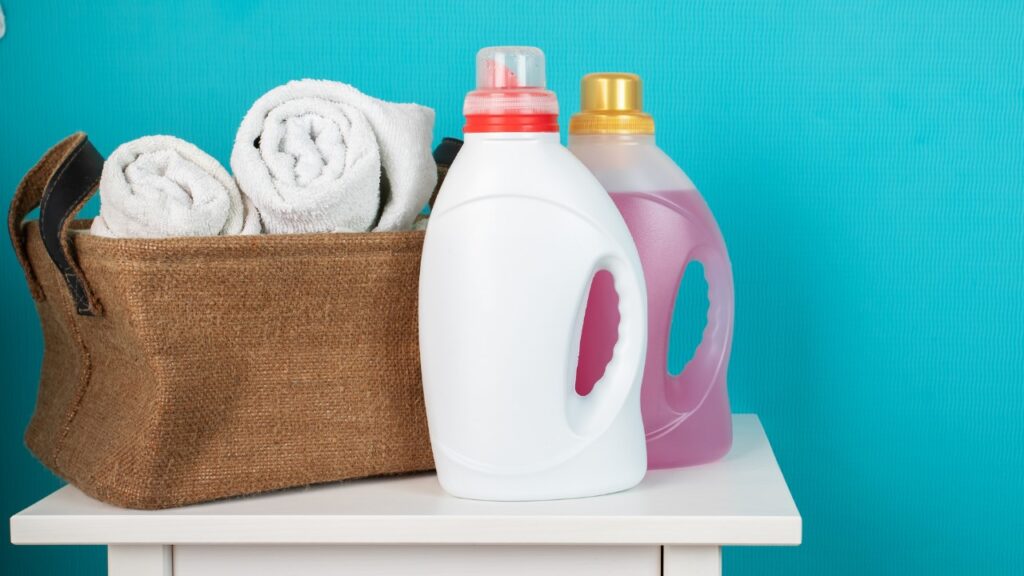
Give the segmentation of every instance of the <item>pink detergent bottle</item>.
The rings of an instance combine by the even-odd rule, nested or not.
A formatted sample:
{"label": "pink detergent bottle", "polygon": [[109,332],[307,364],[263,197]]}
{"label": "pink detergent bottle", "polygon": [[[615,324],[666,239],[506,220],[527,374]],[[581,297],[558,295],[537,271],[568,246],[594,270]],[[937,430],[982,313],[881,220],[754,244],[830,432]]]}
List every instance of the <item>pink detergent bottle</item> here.
{"label": "pink detergent bottle", "polygon": [[[648,346],[641,395],[650,469],[679,467],[709,462],[724,456],[731,446],[732,430],[726,379],[733,331],[734,293],[731,266],[721,232],[708,207],[686,174],[655,144],[653,118],[642,111],[640,78],[635,74],[605,73],[586,75],[582,81],[582,111],[571,118],[569,149],[589,168],[613,198],[633,236],[639,252],[648,290]],[[604,371],[617,335],[617,296],[608,275],[601,273],[594,277],[584,323],[577,374],[577,392],[586,395]],[[670,375],[667,366],[669,335],[674,305],[684,271],[691,260],[702,263],[708,285],[709,309],[702,340],[691,360],[678,376]]]}

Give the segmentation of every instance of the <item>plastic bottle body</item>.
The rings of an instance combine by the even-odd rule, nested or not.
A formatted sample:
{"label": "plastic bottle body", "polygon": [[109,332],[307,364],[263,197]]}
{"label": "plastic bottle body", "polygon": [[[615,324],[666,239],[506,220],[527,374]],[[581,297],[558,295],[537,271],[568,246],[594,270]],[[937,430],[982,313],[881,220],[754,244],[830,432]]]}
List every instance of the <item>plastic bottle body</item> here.
{"label": "plastic bottle body", "polygon": [[[732,430],[726,379],[732,341],[734,302],[732,271],[723,237],[705,201],[682,170],[656,146],[653,135],[606,135],[571,135],[569,148],[594,174],[611,195],[631,231],[641,257],[648,291],[649,338],[642,393],[642,404],[650,468],[669,468],[710,462],[723,456],[731,448]],[[702,262],[709,288],[709,312],[702,342],[682,373],[674,377],[667,370],[669,336],[676,298],[683,275],[690,261]],[[588,319],[580,356],[581,372],[601,370],[585,364],[602,361],[591,351],[604,349],[614,338],[614,291],[610,285],[595,283],[588,309]]]}
{"label": "plastic bottle body", "polygon": [[[646,346],[646,297],[640,260],[623,219],[592,174],[558,142],[558,133],[467,133],[465,144],[449,171],[428,224],[420,276],[420,349],[426,406],[438,477],[444,489],[455,496],[496,500],[532,500],[588,496],[626,489],[640,481],[647,467],[640,407],[640,385]],[[623,318],[615,353],[604,378],[586,398],[575,394],[574,381],[581,326],[592,277],[602,268],[614,273]]]}

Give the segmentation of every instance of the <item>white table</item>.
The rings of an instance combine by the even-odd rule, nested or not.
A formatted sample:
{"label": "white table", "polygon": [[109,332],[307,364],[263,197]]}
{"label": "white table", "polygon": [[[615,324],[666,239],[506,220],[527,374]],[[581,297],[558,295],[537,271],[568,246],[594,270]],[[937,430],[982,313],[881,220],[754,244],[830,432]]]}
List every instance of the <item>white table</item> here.
{"label": "white table", "polygon": [[740,414],[734,418],[734,449],[721,462],[692,468],[650,472],[640,486],[626,492],[594,498],[530,503],[501,503],[461,500],[443,494],[433,474],[349,482],[155,512],[120,509],[97,502],[68,485],[10,518],[13,544],[107,545],[109,574],[115,576],[260,576],[302,574],[308,576],[385,576],[418,574],[575,576],[640,575],[705,576],[721,574],[721,546],[799,545],[803,524],[757,416]]}

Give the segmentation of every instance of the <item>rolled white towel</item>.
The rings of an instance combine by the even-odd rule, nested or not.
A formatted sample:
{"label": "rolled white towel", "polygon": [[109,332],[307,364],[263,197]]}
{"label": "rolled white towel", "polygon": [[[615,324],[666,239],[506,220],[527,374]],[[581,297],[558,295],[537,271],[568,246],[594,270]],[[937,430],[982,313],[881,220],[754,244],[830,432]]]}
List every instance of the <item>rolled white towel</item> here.
{"label": "rolled white towel", "polygon": [[100,213],[91,226],[92,233],[102,236],[127,238],[136,237],[160,238],[164,237],[257,234],[261,231],[260,220],[251,202],[243,197],[234,180],[219,162],[192,144],[172,136],[147,136],[123,144],[116,149],[105,162],[100,181]]}
{"label": "rolled white towel", "polygon": [[[318,80],[299,80],[274,88],[256,101],[241,122],[231,156],[231,166],[243,193],[251,198],[260,213],[267,233],[351,232],[407,230],[427,202],[436,182],[436,167],[431,152],[434,110],[414,104],[394,104],[373,98],[344,83]],[[387,184],[382,186],[382,172]]]}

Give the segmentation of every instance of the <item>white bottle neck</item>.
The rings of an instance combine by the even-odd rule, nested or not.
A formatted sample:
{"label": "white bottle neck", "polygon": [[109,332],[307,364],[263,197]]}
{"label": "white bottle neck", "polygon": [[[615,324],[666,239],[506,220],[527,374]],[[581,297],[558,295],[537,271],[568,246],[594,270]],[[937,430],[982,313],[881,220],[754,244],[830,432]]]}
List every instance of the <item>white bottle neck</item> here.
{"label": "white bottle neck", "polygon": [[464,143],[469,143],[491,141],[507,141],[511,140],[526,141],[549,142],[559,143],[559,132],[473,132],[464,134]]}

